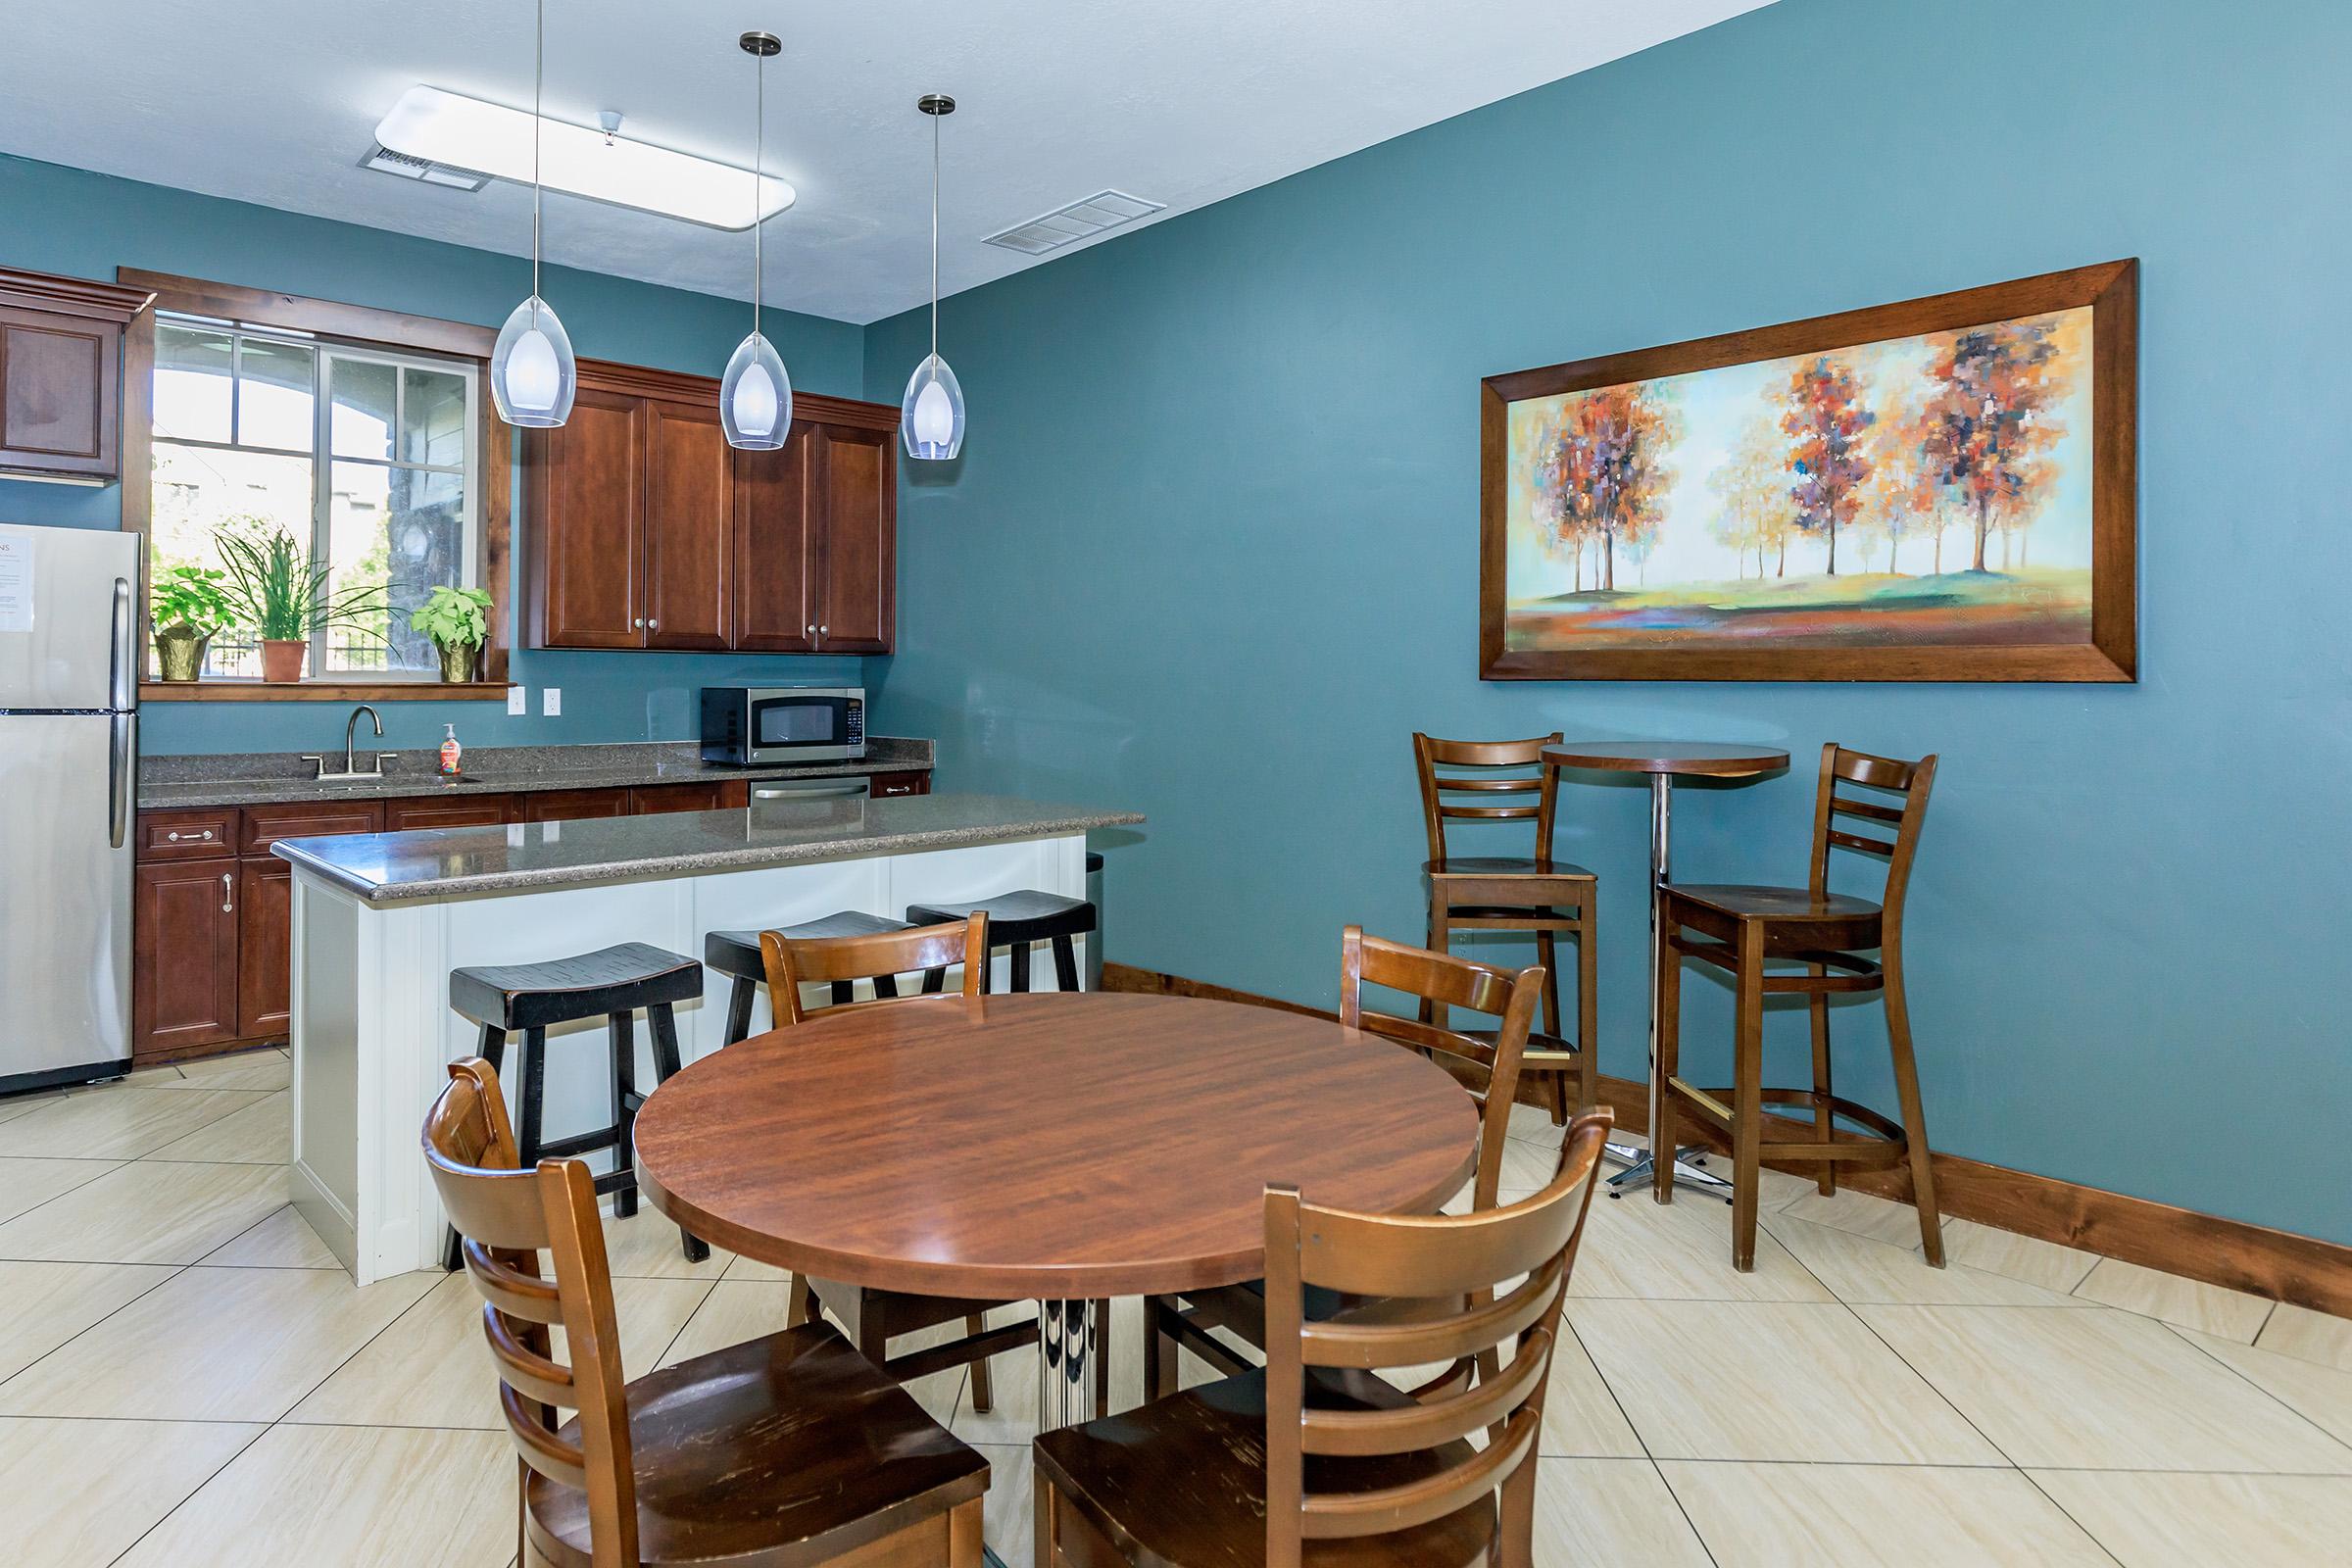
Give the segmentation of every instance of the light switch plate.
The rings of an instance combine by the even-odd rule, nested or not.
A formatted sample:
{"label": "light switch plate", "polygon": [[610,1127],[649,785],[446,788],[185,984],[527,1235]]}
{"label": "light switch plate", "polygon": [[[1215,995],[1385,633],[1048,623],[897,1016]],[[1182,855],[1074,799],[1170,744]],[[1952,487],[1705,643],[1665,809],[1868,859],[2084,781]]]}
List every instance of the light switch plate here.
{"label": "light switch plate", "polygon": [[562,713],[561,688],[550,687],[542,689],[542,712],[544,716],[558,716]]}
{"label": "light switch plate", "polygon": [[507,696],[507,710],[510,716],[528,715],[528,689],[518,684],[510,687]]}

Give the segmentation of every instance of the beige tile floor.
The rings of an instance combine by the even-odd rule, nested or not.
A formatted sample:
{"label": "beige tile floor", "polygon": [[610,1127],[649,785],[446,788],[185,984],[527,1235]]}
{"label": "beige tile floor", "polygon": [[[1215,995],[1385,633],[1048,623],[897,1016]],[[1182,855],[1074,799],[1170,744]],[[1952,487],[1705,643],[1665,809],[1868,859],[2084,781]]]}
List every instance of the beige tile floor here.
{"label": "beige tile floor", "polygon": [[[1641,1568],[1972,1564],[2294,1565],[2343,1563],[2352,1534],[2352,1324],[1973,1225],[1950,1227],[1951,1268],[1927,1268],[1909,1209],[1773,1177],[1754,1275],[1730,1270],[1728,1208],[1690,1196],[1662,1210],[1642,1197],[1596,1204],[1553,1375],[1542,1449],[1538,1562]],[[512,1477],[465,1282],[422,1273],[357,1290],[283,1200],[284,1056],[263,1053],[0,1107],[0,1511],[11,1565],[506,1566],[514,1558]],[[689,1266],[670,1227],[650,1213],[609,1227],[627,1368],[634,1373],[782,1326],[789,1287],[778,1271],[725,1254]],[[992,1460],[988,1535],[1007,1563],[1026,1568],[1035,1379],[1017,1357],[1004,1357],[994,1412],[975,1411],[963,1373],[926,1379],[917,1396]],[[1115,1399],[1140,1397],[1139,1312],[1119,1302],[1111,1328]],[[1540,1183],[1557,1137],[1534,1114],[1517,1125],[1505,1183]]]}

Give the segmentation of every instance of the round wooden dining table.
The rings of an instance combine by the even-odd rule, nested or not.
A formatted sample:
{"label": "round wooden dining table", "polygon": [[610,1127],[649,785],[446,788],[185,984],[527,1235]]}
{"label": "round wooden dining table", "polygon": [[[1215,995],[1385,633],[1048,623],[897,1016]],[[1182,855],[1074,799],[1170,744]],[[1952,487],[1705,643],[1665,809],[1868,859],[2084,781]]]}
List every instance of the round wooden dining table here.
{"label": "round wooden dining table", "polygon": [[[653,1092],[634,1124],[642,1189],[660,1210],[706,1241],[781,1268],[872,1288],[953,1298],[1040,1299],[1051,1358],[1057,1325],[1073,1348],[1098,1342],[1088,1303],[1106,1297],[1173,1294],[1263,1277],[1263,1190],[1270,1183],[1294,1184],[1310,1202],[1375,1212],[1434,1212],[1464,1186],[1474,1168],[1475,1109],[1455,1080],[1419,1054],[1317,1016],[1229,1003],[1140,994],[946,996],[831,1010],[796,1027],[751,1038],[692,1063]],[[1080,1398],[1092,1376],[1048,1381]]]}

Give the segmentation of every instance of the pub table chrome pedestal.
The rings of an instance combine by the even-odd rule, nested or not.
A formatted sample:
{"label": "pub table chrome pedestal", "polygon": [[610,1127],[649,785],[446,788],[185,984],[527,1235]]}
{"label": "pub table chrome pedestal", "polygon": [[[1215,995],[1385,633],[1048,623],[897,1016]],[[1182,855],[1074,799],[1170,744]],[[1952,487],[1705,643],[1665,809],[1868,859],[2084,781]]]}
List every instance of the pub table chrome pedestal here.
{"label": "pub table chrome pedestal", "polygon": [[[1655,1150],[1665,1144],[1662,1090],[1657,1074],[1659,1035],[1655,1002],[1659,986],[1658,891],[1670,879],[1671,818],[1674,780],[1679,776],[1746,779],[1787,768],[1788,753],[1772,747],[1704,742],[1592,741],[1559,744],[1544,749],[1544,762],[1566,769],[1645,773],[1649,789],[1650,891],[1648,902],[1648,1150],[1612,1141],[1605,1153],[1627,1165],[1607,1182],[1611,1198],[1651,1179]],[[1690,1145],[1673,1151],[1673,1182],[1730,1200],[1733,1184],[1698,1163],[1707,1151]]]}

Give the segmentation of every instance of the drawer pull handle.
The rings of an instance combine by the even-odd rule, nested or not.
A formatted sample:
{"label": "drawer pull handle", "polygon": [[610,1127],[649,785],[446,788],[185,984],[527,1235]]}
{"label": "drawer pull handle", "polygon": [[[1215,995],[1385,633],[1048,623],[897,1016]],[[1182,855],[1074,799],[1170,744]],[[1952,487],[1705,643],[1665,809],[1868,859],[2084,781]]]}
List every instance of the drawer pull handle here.
{"label": "drawer pull handle", "polygon": [[[184,836],[191,841],[209,842],[215,837],[211,828],[198,832],[193,832]],[[183,835],[175,830],[167,833],[167,842],[175,843],[182,841]]]}
{"label": "drawer pull handle", "polygon": [[221,906],[222,912],[233,912],[233,882],[231,873],[224,872],[220,875],[223,902]]}

